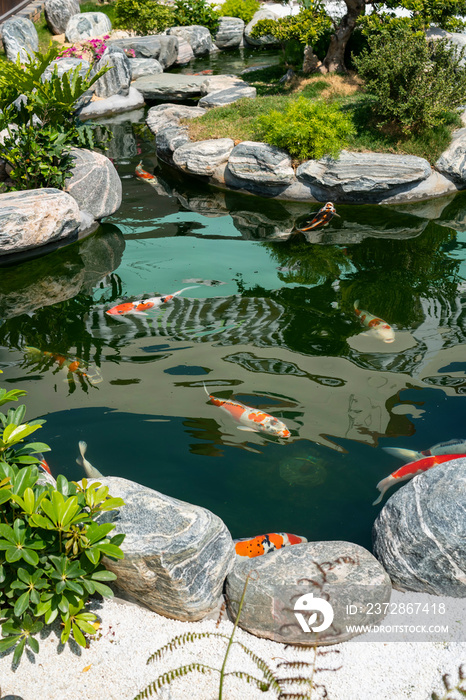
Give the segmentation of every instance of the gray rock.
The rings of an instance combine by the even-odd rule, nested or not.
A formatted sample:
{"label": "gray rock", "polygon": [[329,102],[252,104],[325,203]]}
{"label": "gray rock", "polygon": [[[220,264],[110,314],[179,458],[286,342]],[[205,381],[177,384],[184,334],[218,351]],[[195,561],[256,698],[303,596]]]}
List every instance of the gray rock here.
{"label": "gray rock", "polygon": [[393,154],[377,153],[366,153],[342,151],[337,160],[327,156],[317,161],[313,160],[302,163],[297,170],[297,177],[305,182],[342,195],[349,195],[389,193],[397,188],[413,185],[429,177],[433,171],[425,159],[414,156],[405,156]]}
{"label": "gray rock", "polygon": [[44,8],[45,16],[48,26],[53,35],[57,35],[65,33],[68,22],[72,16],[80,13],[80,7],[79,0],[46,0]]}
{"label": "gray rock", "polygon": [[20,63],[28,63],[28,56],[33,54],[39,48],[38,34],[32,21],[25,18],[10,18],[0,25],[0,32],[4,47],[8,60],[15,62],[19,54]]}
{"label": "gray rock", "polygon": [[216,76],[211,76],[205,79],[201,86],[201,94],[204,95],[214,92],[222,91],[234,87],[248,87],[248,84],[240,78],[234,75],[214,75]]}
{"label": "gray rock", "polygon": [[77,14],[71,17],[66,27],[65,34],[67,42],[74,43],[80,42],[89,39],[103,36],[109,34],[112,28],[111,22],[106,14],[99,12],[89,12]]}
{"label": "gray rock", "polygon": [[459,188],[450,180],[437,171],[432,171],[431,175],[426,179],[405,189],[382,200],[384,204],[395,204],[399,202],[406,202],[406,203],[422,201],[431,198],[438,198],[458,191]]}
{"label": "gray rock", "polygon": [[192,143],[188,143],[178,148],[173,155],[173,161],[181,169],[193,174],[200,175],[211,175],[216,167],[222,163],[226,162],[234,146],[234,140],[227,138],[221,138],[219,139],[213,139]]}
{"label": "gray rock", "polygon": [[[57,59],[52,62],[43,73],[41,77],[42,80],[49,80],[56,67],[58,76],[62,76],[65,72],[74,71],[77,67],[81,67],[79,73],[84,78],[91,65],[84,59],[73,58],[69,58]],[[90,90],[92,95],[93,86]]]}
{"label": "gray rock", "polygon": [[163,68],[157,59],[149,58],[130,58],[129,61],[131,69],[132,79],[133,81],[140,77],[147,75],[159,74],[163,72]]}
{"label": "gray rock", "polygon": [[391,496],[381,511],[374,525],[373,536],[373,550],[397,589],[416,591],[462,598],[466,598],[466,512],[465,505],[466,483],[466,459],[462,458],[439,465],[416,477]]}
{"label": "gray rock", "polygon": [[178,100],[185,100],[200,95],[201,84],[205,81],[205,76],[200,76],[180,74],[173,74],[163,73],[159,75],[144,76],[133,82],[133,86],[141,92],[145,99],[167,100],[171,101]]}
{"label": "gray rock", "polygon": [[106,48],[102,56],[95,66],[95,72],[108,65],[111,69],[94,84],[94,89],[96,96],[106,98],[115,95],[128,96],[132,76],[130,62],[124,51],[120,48],[111,46]]}
{"label": "gray rock", "polygon": [[174,64],[177,59],[178,53],[178,40],[176,36],[156,35],[125,38],[110,40],[106,42],[108,46],[117,46],[123,49],[133,49],[135,53],[135,58],[154,58],[158,60],[164,70]]}
{"label": "gray rock", "polygon": [[454,45],[460,50],[466,46],[466,35],[462,33],[449,32],[445,30],[438,27],[431,27],[426,33],[426,38],[435,40],[442,39],[446,39]]}
{"label": "gray rock", "polygon": [[[357,633],[346,629],[347,625],[377,624],[384,616],[384,604],[390,601],[391,587],[388,576],[376,559],[361,546],[349,542],[327,541],[295,545],[244,561],[238,561],[226,580],[226,595],[230,612],[235,618],[243,591],[247,575],[251,573],[247,586],[242,612],[239,621],[239,626],[257,636],[284,643],[306,645],[321,645],[338,643],[354,637]],[[312,598],[327,601],[333,609],[334,616],[331,624],[327,629],[315,632],[303,630],[294,612],[301,612],[305,624],[319,626],[332,618],[326,618],[313,607]],[[368,614],[375,609],[376,604],[380,604],[382,612],[375,615]],[[307,595],[308,608],[305,601],[298,602],[302,595]],[[350,605],[358,611],[353,615],[348,612]],[[315,611],[313,622],[309,613]]]}
{"label": "gray rock", "polygon": [[167,31],[167,35],[180,38],[189,43],[195,56],[199,56],[204,55],[210,52],[212,48],[212,39],[209,30],[205,27],[198,25],[188,26],[170,27]]}
{"label": "gray rock", "polygon": [[168,126],[157,131],[156,138],[156,145],[157,155],[158,155],[165,159],[170,159],[174,151],[190,141],[186,128],[175,126]]}
{"label": "gray rock", "polygon": [[178,54],[176,62],[175,60],[175,65],[185,65],[194,59],[194,53],[190,44],[184,39],[178,36]]}
{"label": "gray rock", "polygon": [[127,96],[118,95],[114,95],[105,99],[100,100],[88,103],[79,113],[79,117],[83,120],[122,113],[134,110],[144,106],[144,99],[140,92],[133,87],[130,87],[129,92]]}
{"label": "gray rock", "polygon": [[452,179],[463,187],[466,186],[466,127],[454,132],[451,144],[441,155],[435,165],[438,170],[444,175]]}
{"label": "gray rock", "polygon": [[72,148],[71,153],[75,160],[72,174],[66,181],[66,191],[77,201],[79,208],[90,212],[95,219],[99,220],[114,213],[120,207],[122,196],[122,187],[120,178],[112,162],[104,155],[85,149]]}
{"label": "gray rock", "polygon": [[214,39],[216,46],[220,49],[235,49],[239,47],[243,38],[245,24],[242,19],[234,17],[225,17],[220,17],[219,26]]}
{"label": "gray rock", "polygon": [[276,147],[260,142],[245,141],[234,147],[229,157],[227,170],[246,187],[250,183],[268,187],[284,186],[290,184],[294,179],[294,172],[291,166],[291,158],[285,151]]}
{"label": "gray rock", "polygon": [[261,9],[256,12],[250,22],[246,26],[244,30],[244,38],[247,43],[253,46],[276,46],[280,43],[271,35],[266,35],[262,37],[256,38],[251,37],[251,32],[256,23],[260,20],[266,19],[277,20],[277,15],[268,9]]}
{"label": "gray rock", "polygon": [[39,247],[63,239],[71,239],[76,238],[81,222],[81,218],[78,204],[70,195],[55,188],[45,188],[34,190],[29,190],[0,194],[0,255],[20,252]]}
{"label": "gray rock", "polygon": [[235,558],[234,545],[230,534],[223,522],[215,515],[206,509],[170,497],[126,479],[113,477],[106,477],[98,481],[108,486],[112,497],[121,497],[126,505],[114,513],[104,514],[104,519],[112,521],[116,526],[114,533],[125,533],[126,537],[121,546],[126,558],[118,561],[105,559],[105,566],[117,574],[117,586],[151,609],[164,616],[186,621],[200,620],[216,608],[226,575],[232,568]]}
{"label": "gray rock", "polygon": [[206,108],[210,108],[222,106],[233,103],[241,99],[246,98],[254,99],[256,96],[256,88],[245,85],[243,86],[230,87],[224,90],[213,92],[200,99],[198,103],[200,107]]}
{"label": "gray rock", "polygon": [[161,105],[157,105],[149,109],[146,119],[146,123],[148,127],[153,134],[157,134],[160,129],[170,126],[179,126],[181,119],[191,119],[205,114],[205,110],[195,107],[168,103]]}

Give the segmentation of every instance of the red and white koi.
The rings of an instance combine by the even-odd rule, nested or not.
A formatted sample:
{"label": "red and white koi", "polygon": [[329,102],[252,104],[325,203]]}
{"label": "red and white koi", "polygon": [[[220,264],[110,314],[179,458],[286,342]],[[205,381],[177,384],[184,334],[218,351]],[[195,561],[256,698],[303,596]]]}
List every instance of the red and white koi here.
{"label": "red and white koi", "polygon": [[142,165],[142,161],[140,161],[140,163],[136,166],[135,171],[136,176],[141,179],[143,179],[149,182],[150,183],[157,183],[158,185],[158,181],[156,177],[143,169]]}
{"label": "red and white koi", "polygon": [[320,210],[316,212],[312,215],[313,217],[309,223],[306,222],[301,228],[296,230],[300,232],[305,232],[313,230],[317,228],[323,227],[327,225],[334,216],[340,217],[336,212],[335,205],[331,202],[327,202]]}
{"label": "red and white koi", "polygon": [[452,439],[452,440],[434,445],[433,447],[424,451],[417,451],[404,448],[390,447],[384,447],[383,450],[391,455],[399,458],[406,462],[414,461],[429,456],[449,454],[453,455],[466,453],[466,439]]}
{"label": "red and white koi", "polygon": [[276,437],[287,438],[291,435],[290,431],[283,422],[267,413],[260,410],[249,407],[239,402],[231,400],[217,398],[209,394],[204,384],[204,388],[212,403],[217,406],[230,415],[239,423],[238,430],[253,432],[259,432]]}
{"label": "red and white koi", "polygon": [[448,454],[431,456],[406,464],[382,480],[377,484],[377,488],[380,492],[380,496],[374,501],[373,505],[378,504],[382,499],[386,491],[393,485],[410,479],[442,463],[462,457],[466,457],[466,454]]}
{"label": "red and white koi", "polygon": [[149,310],[154,310],[166,303],[172,300],[177,296],[190,289],[197,288],[194,286],[190,286],[173,293],[173,294],[149,298],[132,302],[127,302],[117,305],[106,311],[106,314],[119,316],[120,315],[132,314],[139,315],[147,315],[145,312]]}
{"label": "red and white koi", "polygon": [[58,365],[54,372],[62,371],[66,376],[65,380],[70,383],[74,382],[75,375],[82,384],[86,381],[92,384],[97,384],[103,381],[99,370],[96,366],[92,365],[92,367],[86,362],[80,359],[69,357],[48,351],[44,351],[31,346],[24,346],[24,352],[26,361],[30,364],[34,364],[38,366],[47,367],[54,363]]}
{"label": "red and white koi", "polygon": [[354,301],[354,311],[363,325],[369,329],[370,334],[386,343],[392,343],[395,339],[395,334],[394,330],[387,322],[380,318],[373,315],[366,311],[359,309],[359,300]]}
{"label": "red and white koi", "polygon": [[268,533],[263,535],[259,535],[253,538],[247,539],[240,539],[234,540],[235,544],[235,550],[237,556],[252,558],[266,554],[272,551],[280,549],[285,546],[300,544],[308,541],[305,537],[296,535],[289,533]]}

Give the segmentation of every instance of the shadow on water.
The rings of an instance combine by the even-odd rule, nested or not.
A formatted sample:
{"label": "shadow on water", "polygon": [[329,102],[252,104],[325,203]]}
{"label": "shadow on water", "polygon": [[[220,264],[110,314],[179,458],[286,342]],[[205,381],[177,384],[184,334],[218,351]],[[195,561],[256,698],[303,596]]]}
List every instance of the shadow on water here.
{"label": "shadow on water", "polygon": [[[401,465],[380,448],[395,445],[424,450],[436,442],[465,436],[463,400],[465,391],[466,195],[409,206],[340,206],[329,226],[305,236],[295,231],[316,207],[216,190],[158,165],[140,111],[133,126],[122,116],[109,121],[116,136],[109,147],[124,186],[123,206],[93,237],[34,261],[3,269],[0,278],[0,363],[3,381],[26,388],[29,415],[50,415],[41,438],[53,444],[50,465],[73,479],[82,476],[74,462],[80,438],[89,442],[89,460],[104,473],[128,477],[176,497],[208,507],[223,518],[236,537],[271,531],[290,531],[314,539],[347,539],[370,547],[370,531],[377,509],[372,507],[376,482]],[[239,431],[231,417],[209,402],[202,383],[215,395],[262,409],[285,421],[292,433],[288,441]],[[120,301],[171,292],[193,286],[155,313],[114,319],[104,311]],[[353,310],[357,299],[360,307],[392,324],[396,340],[389,345],[366,334]],[[83,367],[95,366],[100,374],[99,384],[74,382],[57,371],[58,355],[82,359]],[[134,177],[134,168],[142,158],[144,167],[157,175],[154,186]],[[38,349],[45,359],[34,364],[25,360],[28,345]]]}

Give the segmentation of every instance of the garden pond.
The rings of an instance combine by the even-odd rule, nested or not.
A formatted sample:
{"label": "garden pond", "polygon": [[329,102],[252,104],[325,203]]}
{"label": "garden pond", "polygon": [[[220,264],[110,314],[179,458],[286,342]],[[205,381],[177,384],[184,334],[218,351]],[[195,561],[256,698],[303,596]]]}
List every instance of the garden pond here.
{"label": "garden pond", "polygon": [[[28,418],[43,416],[48,420],[37,437],[54,447],[46,456],[53,473],[77,480],[84,475],[76,463],[79,440],[88,442],[88,460],[104,474],[130,478],[166,494],[209,508],[224,520],[235,539],[273,531],[293,532],[313,540],[349,540],[370,548],[372,523],[380,507],[373,507],[378,481],[403,464],[382,450],[390,445],[424,450],[438,442],[466,436],[466,194],[409,206],[337,206],[338,214],[325,229],[288,235],[318,207],[220,191],[180,175],[156,160],[153,140],[145,129],[142,111],[106,121],[115,134],[107,154],[113,159],[123,183],[123,205],[93,236],[43,256],[0,267],[0,365],[4,387],[27,389]],[[288,440],[240,431],[231,417],[209,402],[203,383],[212,394],[263,409],[284,421],[292,432]],[[192,286],[164,307],[145,316],[111,317],[104,311],[122,301],[169,293]],[[362,307],[393,325],[397,338],[389,344],[365,334],[353,306],[358,299]],[[139,161],[157,179],[151,184],[134,176]]]}

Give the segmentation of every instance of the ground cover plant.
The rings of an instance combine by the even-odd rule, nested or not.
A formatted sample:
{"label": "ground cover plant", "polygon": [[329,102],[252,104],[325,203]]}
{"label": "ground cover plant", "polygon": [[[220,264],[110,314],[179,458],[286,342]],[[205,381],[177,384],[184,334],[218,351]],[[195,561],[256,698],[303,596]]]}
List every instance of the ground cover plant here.
{"label": "ground cover plant", "polygon": [[160,33],[169,27],[175,25],[174,12],[172,7],[150,0],[116,0],[114,12],[114,27],[116,28],[135,31],[138,35],[146,35],[150,33]]}
{"label": "ground cover plant", "polygon": [[[41,442],[24,443],[25,439],[41,427],[43,420],[24,421],[26,406],[20,405],[0,415],[0,615],[3,638],[0,642],[0,653],[14,647],[13,664],[18,662],[27,645],[36,654],[39,650],[39,643],[35,636],[44,626],[59,618],[62,622],[61,643],[66,643],[70,638],[83,647],[88,644],[84,634],[93,635],[97,631],[96,616],[84,609],[88,598],[96,593],[109,598],[114,594],[106,584],[117,577],[114,573],[106,570],[101,561],[102,557],[123,558],[120,547],[125,535],[109,536],[115,525],[95,522],[99,515],[124,505],[122,499],[109,497],[108,487],[97,482],[89,485],[84,478],[82,486],[59,475],[55,487],[40,475],[37,464],[49,447]],[[0,405],[15,401],[27,393],[22,390],[7,391],[0,388]]]}
{"label": "ground cover plant", "polygon": [[221,16],[232,17],[236,17],[242,19],[246,24],[250,22],[255,13],[260,9],[260,3],[256,0],[226,0],[223,4],[219,6],[219,13]]}

